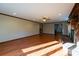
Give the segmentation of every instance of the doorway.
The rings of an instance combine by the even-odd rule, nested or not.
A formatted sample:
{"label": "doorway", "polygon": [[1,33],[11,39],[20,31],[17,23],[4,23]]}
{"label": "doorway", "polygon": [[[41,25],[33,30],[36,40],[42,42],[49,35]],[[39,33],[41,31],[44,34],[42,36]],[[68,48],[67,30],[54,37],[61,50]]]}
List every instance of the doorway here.
{"label": "doorway", "polygon": [[54,30],[55,34],[59,34],[57,33],[62,34],[62,24],[54,24]]}
{"label": "doorway", "polygon": [[40,27],[39,32],[41,34],[43,34],[43,25],[44,24],[40,23]]}

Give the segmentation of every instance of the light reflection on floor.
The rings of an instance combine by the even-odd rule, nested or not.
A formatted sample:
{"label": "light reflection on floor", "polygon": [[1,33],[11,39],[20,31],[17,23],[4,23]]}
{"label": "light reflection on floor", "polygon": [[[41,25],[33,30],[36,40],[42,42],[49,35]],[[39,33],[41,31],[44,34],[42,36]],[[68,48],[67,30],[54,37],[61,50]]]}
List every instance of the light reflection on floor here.
{"label": "light reflection on floor", "polygon": [[27,57],[28,56],[57,56],[55,55],[59,56],[63,56],[65,54],[63,53],[62,44],[60,43],[57,42],[59,41],[53,41],[51,42],[50,42],[38,45],[27,48],[22,49],[23,53],[25,53]]}
{"label": "light reflection on floor", "polygon": [[24,53],[37,49],[50,45],[57,43],[59,42],[56,41],[52,41],[54,42],[50,42],[38,45],[27,48],[22,49],[22,50]]}

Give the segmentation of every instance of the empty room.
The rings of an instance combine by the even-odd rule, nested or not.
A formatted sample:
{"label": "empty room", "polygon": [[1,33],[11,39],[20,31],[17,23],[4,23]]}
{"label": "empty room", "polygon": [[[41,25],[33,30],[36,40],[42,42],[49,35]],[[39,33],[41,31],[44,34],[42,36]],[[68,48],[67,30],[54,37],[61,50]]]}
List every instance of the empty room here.
{"label": "empty room", "polygon": [[77,3],[0,3],[0,56],[79,56],[79,41],[78,43],[79,39],[79,4]]}

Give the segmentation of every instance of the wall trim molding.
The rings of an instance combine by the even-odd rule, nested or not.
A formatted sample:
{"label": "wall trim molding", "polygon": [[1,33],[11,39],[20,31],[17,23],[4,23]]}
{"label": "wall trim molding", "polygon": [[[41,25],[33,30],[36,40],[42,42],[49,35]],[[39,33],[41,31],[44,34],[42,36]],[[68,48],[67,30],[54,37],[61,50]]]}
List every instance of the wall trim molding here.
{"label": "wall trim molding", "polygon": [[3,15],[15,18],[28,21],[36,23],[41,23],[39,22],[30,20],[19,17],[14,16],[3,13],[0,13],[2,15]]}

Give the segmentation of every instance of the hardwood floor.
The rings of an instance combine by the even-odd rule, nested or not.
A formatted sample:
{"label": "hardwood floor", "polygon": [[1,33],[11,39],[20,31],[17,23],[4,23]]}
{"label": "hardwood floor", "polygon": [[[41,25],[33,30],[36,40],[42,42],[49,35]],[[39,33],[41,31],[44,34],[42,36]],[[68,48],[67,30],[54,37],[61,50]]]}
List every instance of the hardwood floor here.
{"label": "hardwood floor", "polygon": [[40,35],[38,35],[27,37],[14,40],[2,43],[0,43],[0,56],[49,56],[58,55],[56,56],[60,55],[64,55],[63,52],[61,40],[61,36],[59,35],[54,36],[56,35],[42,34]]}

